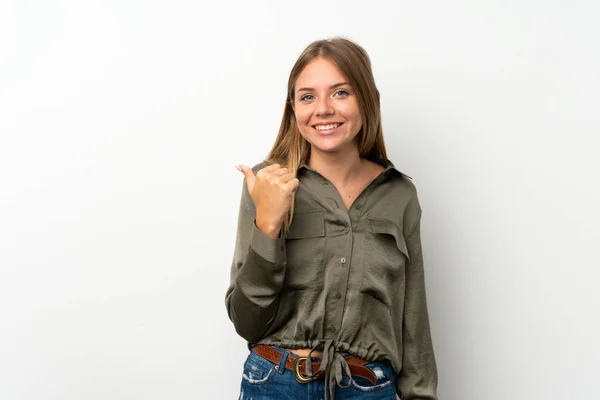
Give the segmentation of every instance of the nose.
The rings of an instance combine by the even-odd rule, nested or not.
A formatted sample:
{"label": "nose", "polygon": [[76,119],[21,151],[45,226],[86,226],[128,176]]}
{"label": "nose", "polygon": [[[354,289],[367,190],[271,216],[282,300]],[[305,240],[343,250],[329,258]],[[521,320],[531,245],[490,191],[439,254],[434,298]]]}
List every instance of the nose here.
{"label": "nose", "polygon": [[331,101],[328,96],[323,97],[317,101],[316,108],[316,116],[330,115],[334,114],[334,109],[330,101]]}

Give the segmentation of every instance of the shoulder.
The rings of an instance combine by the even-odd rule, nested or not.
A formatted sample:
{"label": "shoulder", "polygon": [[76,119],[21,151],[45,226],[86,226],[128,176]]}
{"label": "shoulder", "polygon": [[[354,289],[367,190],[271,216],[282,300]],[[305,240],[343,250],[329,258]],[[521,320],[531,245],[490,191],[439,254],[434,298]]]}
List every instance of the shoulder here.
{"label": "shoulder", "polygon": [[397,188],[403,192],[406,196],[411,197],[417,197],[417,189],[413,177],[405,173],[404,170],[396,166],[391,160],[387,159],[380,159],[376,165],[379,164],[380,168],[382,167],[386,174],[387,173],[391,180]]}
{"label": "shoulder", "polygon": [[405,227],[413,225],[420,218],[422,211],[419,199],[418,190],[414,178],[406,174],[399,168],[394,165],[391,161],[387,160],[389,164],[386,164],[388,177],[386,181],[388,185],[388,189],[382,194],[382,198],[386,198],[386,200],[395,204],[395,208],[402,216],[396,215],[402,220]]}
{"label": "shoulder", "polygon": [[396,171],[391,172],[396,174],[397,178],[396,180],[398,183],[407,193],[411,195],[411,197],[416,197],[417,195],[417,187],[412,177],[411,177],[407,175],[402,172],[396,170]]}

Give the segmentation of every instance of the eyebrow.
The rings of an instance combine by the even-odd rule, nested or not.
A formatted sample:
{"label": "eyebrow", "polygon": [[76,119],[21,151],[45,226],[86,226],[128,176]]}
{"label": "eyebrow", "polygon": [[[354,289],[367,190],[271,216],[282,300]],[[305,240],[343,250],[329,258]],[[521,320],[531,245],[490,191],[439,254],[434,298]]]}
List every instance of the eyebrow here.
{"label": "eyebrow", "polygon": [[[345,82],[339,82],[341,83],[337,83],[331,86],[330,89],[333,89],[341,86],[348,85],[349,87],[349,84]],[[310,88],[304,87],[306,88],[301,88],[296,91],[297,93],[301,91],[313,91],[316,89],[312,88]]]}

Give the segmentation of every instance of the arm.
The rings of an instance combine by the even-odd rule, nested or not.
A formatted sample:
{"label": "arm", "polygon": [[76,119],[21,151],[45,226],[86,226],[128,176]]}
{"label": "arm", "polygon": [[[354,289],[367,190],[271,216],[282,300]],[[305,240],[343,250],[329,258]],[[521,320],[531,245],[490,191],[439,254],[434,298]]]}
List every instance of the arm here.
{"label": "arm", "polygon": [[225,301],[229,318],[233,323],[238,334],[250,343],[256,342],[262,338],[269,328],[276,314],[279,304],[279,293],[283,285],[286,267],[285,239],[281,232],[277,239],[273,239],[257,228],[255,220],[256,216],[256,210],[244,179],[238,218],[238,223],[234,253],[230,275],[230,283],[226,293]]}
{"label": "arm", "polygon": [[425,288],[423,258],[420,235],[420,227],[421,209],[417,200],[415,217],[405,239],[411,262],[406,266],[405,277],[406,286],[405,291],[402,336],[402,369],[396,380],[396,388],[398,393],[403,393],[403,400],[437,400],[437,370],[431,338]]}

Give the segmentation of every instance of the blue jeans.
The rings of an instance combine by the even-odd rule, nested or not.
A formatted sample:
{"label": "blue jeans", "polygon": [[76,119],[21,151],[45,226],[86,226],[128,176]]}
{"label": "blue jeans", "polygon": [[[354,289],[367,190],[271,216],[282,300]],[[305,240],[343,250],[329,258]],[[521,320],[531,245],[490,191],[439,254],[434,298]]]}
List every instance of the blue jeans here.
{"label": "blue jeans", "polygon": [[[239,400],[319,400],[324,399],[324,380],[320,379],[305,383],[299,383],[296,379],[293,372],[284,368],[286,357],[282,357],[281,364],[276,370],[276,364],[260,356],[251,350],[244,364]],[[396,400],[395,387],[395,378],[389,363],[376,361],[365,365],[372,369],[378,379],[376,386],[368,380],[361,377],[353,377],[349,387],[343,388],[337,386],[335,390],[335,400],[365,399],[374,400]],[[348,385],[349,380],[348,376],[344,376],[343,386]],[[281,351],[285,350],[275,346],[271,346]],[[316,360],[320,358],[312,357]]]}

